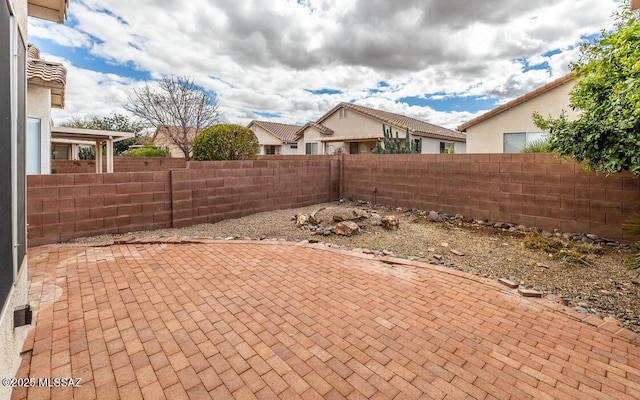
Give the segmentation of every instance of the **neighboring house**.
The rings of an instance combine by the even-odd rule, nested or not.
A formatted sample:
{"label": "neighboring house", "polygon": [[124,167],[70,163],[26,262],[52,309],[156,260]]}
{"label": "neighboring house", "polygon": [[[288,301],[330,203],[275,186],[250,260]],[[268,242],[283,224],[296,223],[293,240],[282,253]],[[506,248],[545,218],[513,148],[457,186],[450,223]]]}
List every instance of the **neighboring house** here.
{"label": "neighboring house", "polygon": [[[171,157],[176,158],[185,158],[184,152],[181,149],[170,136],[181,138],[182,136],[182,128],[177,126],[158,126],[155,131],[152,137],[151,142],[154,147],[170,151]],[[187,139],[191,144],[198,133],[194,127],[188,128]]]}
{"label": "neighboring house", "polygon": [[458,130],[467,134],[467,153],[517,153],[529,142],[543,138],[545,133],[533,124],[532,114],[536,111],[546,118],[549,114],[557,118],[564,109],[570,119],[575,117],[576,113],[569,109],[569,92],[573,87],[575,80],[572,74],[568,74],[535,90],[502,105],[464,124],[458,126]]}
{"label": "neighboring house", "polygon": [[51,108],[64,108],[66,77],[66,70],[62,64],[41,60],[39,50],[33,45],[29,43],[27,53],[27,136],[26,141],[27,163],[26,170],[28,175],[45,174],[50,173],[52,153],[56,154],[60,151],[51,141],[51,131],[52,123]]}
{"label": "neighboring house", "polygon": [[[27,51],[27,94],[26,157],[26,175],[51,174],[51,160],[57,160],[78,159],[79,148],[83,146],[95,146],[100,148],[104,145],[110,149],[115,141],[134,136],[134,133],[107,131],[61,127],[54,127],[52,123],[51,108],[64,108],[66,79],[66,70],[62,64],[48,61],[41,59],[39,50],[33,45],[29,43]],[[107,172],[113,172],[113,158],[111,149],[107,157]],[[96,152],[97,157],[96,168],[97,173],[102,172],[102,152]]]}
{"label": "neighboring house", "polygon": [[383,123],[387,129],[391,127],[394,137],[397,131],[399,138],[404,139],[408,128],[411,140],[422,142],[422,153],[444,153],[448,152],[465,153],[466,149],[466,138],[464,134],[423,121],[402,115],[349,103],[342,102],[314,122],[309,122],[299,129],[296,136],[299,154],[327,154],[344,153],[355,154],[370,153],[383,138]]}
{"label": "neighboring house", "polygon": [[[28,304],[28,289],[26,255],[27,251],[26,234],[26,179],[25,144],[27,115],[26,110],[27,84],[27,15],[62,23],[66,17],[67,0],[7,0],[0,2],[0,94],[0,176],[0,217],[3,222],[0,227],[0,376],[4,378],[14,377],[21,361],[20,353],[29,327],[15,327],[14,311],[18,310],[18,315],[26,313],[20,313],[19,308]],[[12,387],[3,385],[0,389],[0,399],[10,399]]]}
{"label": "neighboring house", "polygon": [[296,139],[296,135],[301,126],[271,122],[254,120],[249,123],[247,127],[255,133],[259,143],[259,150],[258,154],[263,155],[275,155],[280,154],[285,155],[298,154],[298,143]]}

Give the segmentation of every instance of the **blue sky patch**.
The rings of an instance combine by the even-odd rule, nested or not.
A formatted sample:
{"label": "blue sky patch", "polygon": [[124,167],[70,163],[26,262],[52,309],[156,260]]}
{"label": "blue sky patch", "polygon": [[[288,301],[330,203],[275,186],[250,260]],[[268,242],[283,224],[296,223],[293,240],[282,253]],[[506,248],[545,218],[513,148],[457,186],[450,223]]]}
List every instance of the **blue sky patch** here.
{"label": "blue sky patch", "polygon": [[265,112],[254,111],[254,114],[262,118],[269,119],[281,118],[281,114],[277,113],[273,113]]}
{"label": "blue sky patch", "polygon": [[67,47],[59,45],[49,40],[34,37],[29,40],[43,53],[53,54],[66,59],[70,61],[75,67],[112,74],[137,80],[151,80],[151,74],[147,71],[142,71],[138,69],[130,62],[126,64],[116,64],[91,54],[86,48],[78,47]]}
{"label": "blue sky patch", "polygon": [[473,113],[484,110],[489,110],[497,107],[498,98],[489,98],[481,96],[453,96],[442,93],[435,93],[430,96],[416,96],[400,98],[396,101],[412,106],[429,107],[437,111],[447,112],[452,111],[466,111]]}
{"label": "blue sky patch", "polygon": [[322,88],[324,89],[311,90],[313,89],[303,89],[307,92],[317,95],[327,94],[331,95],[336,94],[340,94],[344,93],[340,90],[327,88]]}

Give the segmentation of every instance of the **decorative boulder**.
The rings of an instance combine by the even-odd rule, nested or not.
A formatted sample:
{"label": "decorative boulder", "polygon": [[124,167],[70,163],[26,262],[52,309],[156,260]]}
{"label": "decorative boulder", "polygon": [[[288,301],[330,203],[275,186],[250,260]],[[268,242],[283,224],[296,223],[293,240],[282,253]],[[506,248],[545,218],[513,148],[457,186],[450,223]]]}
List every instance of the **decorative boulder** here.
{"label": "decorative boulder", "polygon": [[348,221],[354,218],[353,212],[351,211],[340,211],[333,215],[333,221],[336,222]]}
{"label": "decorative boulder", "polygon": [[343,221],[336,224],[333,228],[333,232],[339,235],[347,236],[349,237],[359,233],[360,229],[356,223],[352,221]]}
{"label": "decorative boulder", "polygon": [[392,216],[387,216],[383,217],[381,221],[383,227],[389,230],[395,230],[399,229],[400,222],[396,216],[390,215]]}

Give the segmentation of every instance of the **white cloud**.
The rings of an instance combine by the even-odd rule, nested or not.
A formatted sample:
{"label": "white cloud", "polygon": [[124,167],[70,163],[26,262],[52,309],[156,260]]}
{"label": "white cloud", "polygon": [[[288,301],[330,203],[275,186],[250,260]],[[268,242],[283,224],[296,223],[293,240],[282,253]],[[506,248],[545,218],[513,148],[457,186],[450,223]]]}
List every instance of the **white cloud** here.
{"label": "white cloud", "polygon": [[[466,96],[496,97],[503,101],[518,96],[566,73],[568,63],[577,58],[576,46],[584,35],[594,34],[611,25],[611,14],[618,4],[616,0],[534,0],[516,3],[505,0],[487,2],[403,0],[277,0],[268,1],[242,0],[173,1],[167,0],[86,0],[71,2],[70,9],[73,27],[32,22],[29,34],[69,47],[84,47],[94,56],[119,65],[132,65],[156,78],[162,74],[187,75],[205,87],[216,91],[226,120],[245,124],[260,112],[281,115],[281,121],[302,122],[317,118],[340,101],[353,101],[426,119],[433,123],[454,127],[479,113],[464,111],[437,112],[427,107],[412,107],[396,102],[399,98],[432,94]],[[66,111],[58,113],[59,118],[80,113],[90,105],[90,113],[120,110],[133,86],[141,84],[134,80],[81,69],[65,62],[69,70]],[[313,94],[306,89],[339,89],[339,94]],[[549,69],[525,71],[527,62],[531,65],[548,65]],[[387,82],[388,86],[378,88],[379,82]]]}

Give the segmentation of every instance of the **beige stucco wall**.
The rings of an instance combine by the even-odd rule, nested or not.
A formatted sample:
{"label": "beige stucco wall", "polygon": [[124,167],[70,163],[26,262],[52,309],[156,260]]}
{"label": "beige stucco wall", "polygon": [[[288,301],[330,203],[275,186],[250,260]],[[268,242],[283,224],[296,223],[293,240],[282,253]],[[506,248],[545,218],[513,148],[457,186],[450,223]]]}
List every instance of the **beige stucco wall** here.
{"label": "beige stucco wall", "polygon": [[440,154],[440,142],[451,143],[455,143],[454,150],[456,154],[462,154],[466,153],[466,144],[462,142],[458,142],[442,139],[426,138],[422,138],[422,154]]}
{"label": "beige stucco wall", "polygon": [[14,14],[18,23],[18,26],[26,44],[27,42],[26,38],[27,34],[27,28],[28,6],[28,0],[7,0],[7,1],[13,10],[15,14]]}
{"label": "beige stucco wall", "polygon": [[570,81],[564,84],[494,116],[467,129],[467,153],[503,153],[503,134],[517,132],[537,132],[541,130],[534,125],[531,116],[535,110],[545,116],[550,114],[555,117],[559,116],[562,110],[566,111],[569,118],[575,117],[576,113],[569,108],[569,92],[575,81]]}
{"label": "beige stucco wall", "polygon": [[153,145],[162,149],[167,148],[169,149],[172,158],[184,158],[184,154],[182,150],[169,138],[162,134],[157,134],[153,141]]}
{"label": "beige stucco wall", "polygon": [[[335,132],[331,135],[324,135],[312,127],[307,127],[299,143],[298,154],[305,154],[305,144],[313,142],[319,143],[319,154],[332,154],[341,147],[345,153],[349,153],[350,147],[350,142],[359,141],[359,153],[370,153],[375,146],[375,139],[383,137],[383,123],[370,117],[361,114],[352,110],[347,110],[347,117],[341,117],[339,109],[321,123]],[[445,140],[429,138],[423,138],[422,153],[435,154],[440,153],[440,142]],[[394,138],[397,134],[402,140],[405,136],[406,129],[396,126],[385,125],[386,130],[391,128]],[[455,153],[465,153],[466,149],[465,143],[456,142]]]}
{"label": "beige stucco wall", "polygon": [[[32,85],[28,85],[27,92],[27,117],[32,118],[37,118],[41,120],[41,174],[50,174],[51,156],[51,94],[50,89]],[[30,156],[28,152],[26,156],[28,160]]]}
{"label": "beige stucco wall", "polygon": [[[354,111],[346,109],[347,114],[345,118],[340,118],[340,112],[336,111],[326,119],[322,121],[322,125],[326,126],[335,132],[331,136],[331,140],[342,139],[340,138],[351,139],[383,137],[382,123],[369,117],[360,114]],[[405,130],[398,127],[392,126],[394,135],[397,130],[401,136],[404,135]]]}
{"label": "beige stucco wall", "polygon": [[256,136],[258,140],[259,145],[259,149],[258,154],[262,155],[266,155],[265,146],[276,146],[275,154],[283,154],[281,146],[282,146],[282,141],[271,134],[261,127],[254,124],[252,124],[250,128]]}

